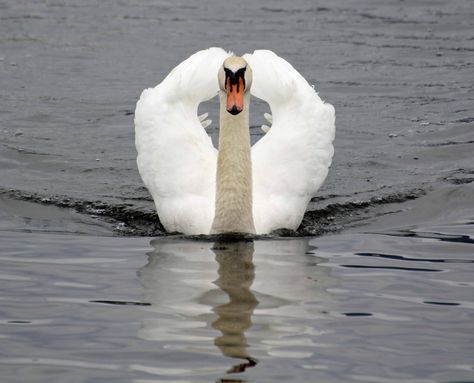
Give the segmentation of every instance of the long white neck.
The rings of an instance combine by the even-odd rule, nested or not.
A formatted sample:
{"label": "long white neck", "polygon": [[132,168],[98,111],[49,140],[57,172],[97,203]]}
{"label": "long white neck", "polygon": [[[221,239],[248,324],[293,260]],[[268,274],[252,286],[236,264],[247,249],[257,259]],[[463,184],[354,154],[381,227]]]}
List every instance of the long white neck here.
{"label": "long white neck", "polygon": [[255,233],[252,209],[252,173],[249,119],[250,93],[248,91],[244,96],[243,111],[236,115],[229,114],[226,109],[226,93],[220,91],[220,121],[219,148],[216,181],[216,194],[215,215],[211,231],[212,234],[229,232],[248,233]]}

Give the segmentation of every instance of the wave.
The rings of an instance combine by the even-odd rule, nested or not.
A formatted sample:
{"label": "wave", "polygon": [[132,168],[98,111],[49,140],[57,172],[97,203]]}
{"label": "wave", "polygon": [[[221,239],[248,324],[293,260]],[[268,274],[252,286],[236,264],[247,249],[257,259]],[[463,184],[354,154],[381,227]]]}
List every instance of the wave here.
{"label": "wave", "polygon": [[[61,208],[72,209],[78,213],[97,218],[113,225],[115,234],[121,236],[149,236],[153,237],[170,235],[163,227],[154,209],[140,209],[128,203],[112,203],[101,201],[82,200],[58,195],[48,196],[11,189],[0,189],[0,196],[6,198],[53,206]],[[357,222],[375,216],[387,213],[378,213],[374,211],[374,207],[395,203],[400,203],[417,198],[425,194],[423,189],[414,189],[409,191],[393,193],[370,198],[366,200],[350,201],[338,203],[330,203],[323,207],[307,211],[300,226],[297,231],[283,229],[273,232],[272,236],[296,237],[309,236],[317,236],[327,233],[333,233],[341,231],[347,225],[357,225]],[[328,202],[320,198],[314,199],[321,203]]]}

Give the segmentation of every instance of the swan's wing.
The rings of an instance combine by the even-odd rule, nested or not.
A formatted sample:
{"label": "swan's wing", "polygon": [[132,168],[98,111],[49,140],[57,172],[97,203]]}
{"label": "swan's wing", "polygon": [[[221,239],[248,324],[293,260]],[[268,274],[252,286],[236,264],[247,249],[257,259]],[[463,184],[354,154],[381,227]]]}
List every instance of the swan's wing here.
{"label": "swan's wing", "polygon": [[138,154],[137,159],[138,168],[144,183],[153,197],[161,222],[168,231],[176,231],[188,234],[209,233],[214,214],[215,180],[217,152],[205,131],[197,114],[198,104],[213,97],[218,93],[218,69],[230,54],[219,48],[211,48],[196,53],[180,64],[156,87],[144,90],[137,104],[135,114],[135,141]]}
{"label": "swan's wing", "polygon": [[266,233],[279,228],[297,229],[302,219],[308,203],[326,178],[333,154],[333,141],[335,133],[335,112],[333,106],[322,101],[314,90],[300,74],[286,61],[270,51],[260,50],[244,56],[253,71],[252,94],[268,103],[272,113],[272,125],[267,134],[252,147],[254,219],[257,233]]}

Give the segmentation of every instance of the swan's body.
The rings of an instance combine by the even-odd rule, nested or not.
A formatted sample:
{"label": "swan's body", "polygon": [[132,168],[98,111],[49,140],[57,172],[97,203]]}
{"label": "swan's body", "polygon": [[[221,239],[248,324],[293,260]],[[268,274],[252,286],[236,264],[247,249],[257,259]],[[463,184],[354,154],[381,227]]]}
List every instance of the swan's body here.
{"label": "swan's body", "polygon": [[[198,104],[220,94],[222,106],[222,90],[219,86],[218,73],[223,68],[223,62],[232,55],[219,48],[211,48],[196,53],[178,66],[157,86],[142,93],[135,112],[135,125],[138,169],[146,186],[153,197],[161,222],[168,231],[189,234],[205,234],[229,231],[252,232],[252,223],[257,234],[264,234],[280,228],[297,229],[303,218],[307,205],[325,179],[332,159],[335,128],[335,115],[333,106],[323,102],[302,76],[287,62],[270,51],[258,51],[243,56],[254,74],[249,92],[268,103],[272,113],[272,127],[250,150],[248,119],[248,106],[249,94],[245,96],[243,111],[235,116],[227,116],[225,109],[221,107],[220,150],[218,170],[218,151],[214,148],[197,115]],[[242,223],[243,230],[235,230]],[[248,200],[251,205],[250,221]]]}

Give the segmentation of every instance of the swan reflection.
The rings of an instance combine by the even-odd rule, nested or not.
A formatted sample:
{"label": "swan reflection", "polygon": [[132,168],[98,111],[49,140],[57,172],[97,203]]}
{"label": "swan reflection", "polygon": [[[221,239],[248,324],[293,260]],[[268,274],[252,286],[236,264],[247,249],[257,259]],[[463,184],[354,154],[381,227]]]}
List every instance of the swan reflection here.
{"label": "swan reflection", "polygon": [[[315,335],[312,328],[302,325],[285,323],[286,319],[298,317],[316,319],[320,314],[313,304],[324,297],[324,289],[319,288],[329,280],[324,267],[315,267],[321,260],[309,253],[306,239],[227,242],[209,242],[166,239],[152,240],[153,251],[148,254],[148,263],[137,272],[143,288],[143,301],[151,304],[143,309],[156,313],[143,320],[137,335],[143,339],[158,341],[162,347],[172,352],[179,351],[184,359],[190,353],[215,355],[216,346],[224,357],[241,359],[226,369],[228,373],[242,372],[256,365],[258,358],[304,356],[309,353],[300,348],[308,346],[308,338]],[[246,333],[252,328],[252,341],[248,342]],[[222,363],[214,370],[222,372]],[[232,378],[221,382],[239,381]],[[301,301],[311,303],[301,306]]]}
{"label": "swan reflection", "polygon": [[227,372],[243,372],[246,368],[255,366],[257,361],[248,354],[245,331],[252,326],[251,317],[259,302],[250,289],[255,277],[255,267],[253,263],[254,243],[250,242],[243,242],[215,243],[211,250],[215,253],[219,267],[218,271],[219,277],[214,283],[229,296],[229,302],[214,307],[214,312],[219,316],[211,325],[223,334],[217,337],[214,342],[224,356],[246,360],[246,362],[234,366]]}

